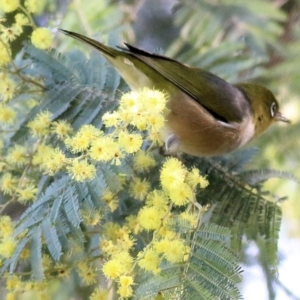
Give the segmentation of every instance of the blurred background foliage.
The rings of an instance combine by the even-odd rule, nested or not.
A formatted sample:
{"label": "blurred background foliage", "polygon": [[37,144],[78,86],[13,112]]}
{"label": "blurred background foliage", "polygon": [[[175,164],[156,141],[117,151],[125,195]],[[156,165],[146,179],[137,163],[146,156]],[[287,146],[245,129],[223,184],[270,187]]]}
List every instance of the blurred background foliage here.
{"label": "blurred background foliage", "polygon": [[[213,0],[111,0],[91,1],[75,0],[71,1],[63,0],[51,1],[47,0],[42,14],[35,19],[40,26],[58,27],[96,37],[106,38],[111,35],[119,37],[120,44],[124,41],[150,51],[159,51],[183,62],[212,72],[233,83],[240,81],[253,81],[267,86],[274,91],[280,102],[283,114],[292,120],[292,125],[276,125],[251,145],[260,148],[259,153],[251,164],[250,168],[272,168],[291,172],[300,178],[300,154],[299,150],[300,142],[300,98],[300,67],[300,0]],[[297,239],[299,246],[300,232],[300,214],[299,187],[295,182],[276,179],[272,179],[266,183],[268,189],[279,196],[288,196],[288,201],[282,202],[283,216],[283,239]],[[265,276],[269,293],[269,299],[280,299],[274,293],[274,287],[269,286],[263,254],[266,250],[258,242],[255,246],[257,253],[254,260],[250,251],[254,245],[245,245],[244,265],[260,264]],[[88,48],[73,40],[57,34],[54,47],[63,52],[67,49],[76,48],[89,52]],[[296,295],[300,296],[300,292],[286,286],[278,278],[278,286],[292,299],[296,299]],[[286,258],[279,254],[279,258],[283,260]],[[296,272],[295,268],[289,272]]]}

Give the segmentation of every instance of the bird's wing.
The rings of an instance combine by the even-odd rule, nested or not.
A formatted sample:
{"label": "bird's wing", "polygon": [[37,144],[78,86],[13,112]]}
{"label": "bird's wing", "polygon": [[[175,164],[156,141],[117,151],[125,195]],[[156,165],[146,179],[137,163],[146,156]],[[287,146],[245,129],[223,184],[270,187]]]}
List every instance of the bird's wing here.
{"label": "bird's wing", "polygon": [[128,49],[120,48],[124,51],[134,56],[155,70],[207,109],[213,116],[222,121],[227,122],[240,122],[244,111],[250,108],[248,100],[241,90],[215,75],[198,68],[193,68],[177,61],[161,55],[149,53],[145,51],[132,46],[128,44],[125,44]]}

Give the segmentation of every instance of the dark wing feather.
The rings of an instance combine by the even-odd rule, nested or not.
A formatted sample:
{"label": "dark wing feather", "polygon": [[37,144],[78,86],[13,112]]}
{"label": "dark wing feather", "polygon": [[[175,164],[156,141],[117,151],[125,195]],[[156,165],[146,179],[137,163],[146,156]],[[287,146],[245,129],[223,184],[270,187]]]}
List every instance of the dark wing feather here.
{"label": "dark wing feather", "polygon": [[192,68],[177,61],[161,55],[150,53],[127,44],[125,44],[128,49],[121,49],[134,56],[155,70],[202,105],[214,116],[218,119],[227,122],[238,122],[242,121],[243,111],[249,109],[249,103],[239,89],[217,76],[211,73],[198,68]]}

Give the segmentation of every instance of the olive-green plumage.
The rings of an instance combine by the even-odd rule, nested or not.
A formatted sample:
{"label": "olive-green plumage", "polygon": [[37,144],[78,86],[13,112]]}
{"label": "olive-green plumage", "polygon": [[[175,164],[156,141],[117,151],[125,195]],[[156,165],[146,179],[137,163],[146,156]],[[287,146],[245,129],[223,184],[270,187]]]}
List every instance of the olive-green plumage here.
{"label": "olive-green plumage", "polygon": [[63,33],[88,44],[101,51],[106,58],[117,70],[132,89],[138,89],[144,87],[154,88],[165,91],[169,97],[168,102],[169,113],[166,117],[166,125],[161,134],[165,141],[167,149],[171,152],[183,152],[197,156],[212,156],[225,154],[244,145],[265,131],[274,121],[289,121],[280,114],[278,102],[272,92],[259,85],[248,83],[231,84],[211,73],[198,68],[190,67],[170,58],[144,51],[127,44],[125,48],[114,49],[80,34],[60,29]]}

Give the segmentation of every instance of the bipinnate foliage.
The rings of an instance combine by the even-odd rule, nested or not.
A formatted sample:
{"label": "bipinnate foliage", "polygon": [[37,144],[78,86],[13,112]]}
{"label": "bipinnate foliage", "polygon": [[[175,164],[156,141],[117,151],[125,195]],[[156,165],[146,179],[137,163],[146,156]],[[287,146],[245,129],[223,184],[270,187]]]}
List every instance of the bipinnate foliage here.
{"label": "bipinnate foliage", "polygon": [[75,50],[71,52],[66,56],[58,53],[54,50],[49,53],[36,48],[30,44],[27,44],[24,49],[24,59],[18,62],[20,67],[27,63],[30,67],[23,69],[23,74],[37,77],[44,80],[46,92],[46,98],[28,114],[27,118],[20,124],[20,129],[14,135],[12,139],[16,142],[28,135],[29,129],[26,125],[41,111],[49,111],[52,115],[53,120],[62,119],[72,122],[72,126],[76,130],[84,124],[93,124],[97,126],[101,126],[101,117],[105,112],[114,108],[116,104],[115,100],[118,96],[121,90],[126,90],[125,85],[118,74],[107,62],[102,56],[95,52],[91,52],[91,57],[87,58],[82,52]]}
{"label": "bipinnate foliage", "polygon": [[[133,265],[136,278],[134,295],[135,299],[149,299],[162,294],[167,299],[237,299],[241,297],[236,284],[241,281],[241,272],[238,259],[243,237],[253,241],[262,236],[269,250],[270,268],[276,268],[278,232],[281,220],[281,210],[269,192],[263,190],[261,183],[270,177],[293,177],[287,174],[272,170],[245,171],[245,166],[255,153],[254,149],[238,152],[226,157],[207,159],[184,156],[182,160],[185,166],[190,169],[195,165],[205,176],[209,183],[207,187],[198,189],[196,198],[199,206],[195,205],[193,209],[197,212],[196,227],[179,216],[182,208],[174,206],[171,210],[173,215],[168,222],[168,228],[177,233],[189,248],[184,260],[173,263],[164,257],[161,262],[159,275]],[[53,264],[63,262],[72,266],[83,260],[95,261],[105,259],[104,250],[97,245],[103,238],[104,228],[110,221],[120,227],[126,224],[126,217],[136,215],[143,206],[142,202],[133,198],[130,192],[130,181],[124,184],[120,180],[120,173],[129,177],[136,172],[132,166],[132,158],[128,157],[117,166],[100,162],[96,163],[96,176],[92,181],[78,182],[62,171],[53,176],[43,175],[40,179],[38,196],[36,201],[29,205],[18,221],[13,236],[18,241],[13,255],[5,260],[0,269],[2,274],[8,270],[10,274],[29,268],[32,280],[40,281],[55,275],[55,269],[44,269],[43,256],[49,253]],[[92,52],[88,59],[81,51],[73,51],[63,55],[53,51],[49,52],[41,51],[29,44],[25,46],[23,56],[16,62],[19,66],[28,65],[21,71],[27,76],[43,79],[45,88],[43,101],[35,107],[20,121],[18,130],[12,135],[9,142],[30,141],[31,137],[27,124],[41,111],[50,111],[52,116],[52,121],[63,119],[71,123],[76,132],[83,124],[91,124],[107,132],[111,131],[102,124],[102,115],[118,106],[117,100],[126,88],[116,71],[98,53]],[[151,183],[151,188],[160,189],[159,172],[165,160],[163,156],[155,153],[156,165],[150,173],[141,177]],[[131,251],[133,256],[139,251],[148,248],[155,239],[156,235],[141,231],[133,236],[137,244]],[[118,195],[117,210],[110,210],[103,196],[107,189]],[[30,250],[29,267],[23,266],[20,255],[27,246]],[[87,223],[86,216],[97,218],[97,214],[102,214],[99,225]],[[67,151],[62,142],[50,136],[50,142]],[[68,154],[76,158],[75,153]],[[145,149],[149,146],[144,144]]]}
{"label": "bipinnate foliage", "polygon": [[165,299],[214,299],[219,296],[222,299],[239,299],[241,296],[236,286],[241,280],[241,270],[236,261],[236,255],[230,250],[228,246],[230,242],[230,229],[213,224],[203,224],[195,231],[188,227],[187,224],[177,224],[172,225],[185,232],[186,240],[192,245],[192,252],[188,261],[184,263],[172,264],[165,262],[161,265],[162,270],[160,274],[154,277],[147,274],[141,275],[139,285],[136,291],[135,299],[152,299],[163,290]]}

